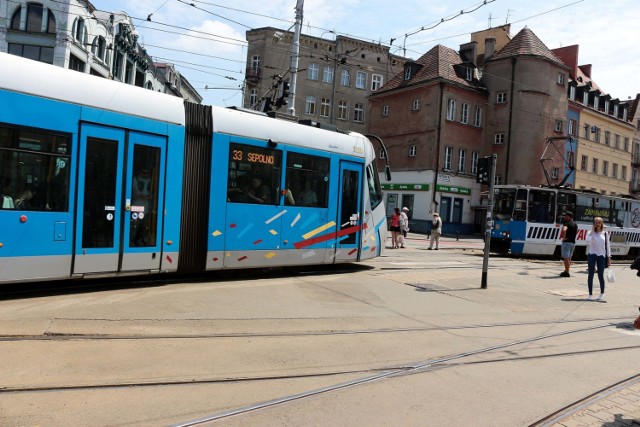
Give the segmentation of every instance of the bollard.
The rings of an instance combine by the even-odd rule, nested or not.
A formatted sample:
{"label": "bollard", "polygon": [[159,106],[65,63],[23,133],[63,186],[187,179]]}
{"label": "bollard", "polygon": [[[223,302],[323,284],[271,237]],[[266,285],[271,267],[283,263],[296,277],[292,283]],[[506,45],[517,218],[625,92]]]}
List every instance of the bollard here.
{"label": "bollard", "polygon": [[459,230],[457,230],[456,235],[456,241],[459,241],[459,232],[460,234]]}

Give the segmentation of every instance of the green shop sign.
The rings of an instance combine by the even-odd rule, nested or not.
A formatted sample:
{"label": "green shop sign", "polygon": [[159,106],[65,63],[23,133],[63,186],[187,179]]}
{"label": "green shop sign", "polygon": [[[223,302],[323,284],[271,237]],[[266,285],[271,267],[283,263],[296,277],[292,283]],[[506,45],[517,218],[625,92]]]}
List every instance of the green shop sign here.
{"label": "green shop sign", "polygon": [[385,190],[408,191],[429,191],[429,184],[381,184],[382,189]]}
{"label": "green shop sign", "polygon": [[460,187],[451,186],[443,185],[438,184],[436,187],[436,191],[442,192],[453,193],[464,195],[470,195],[471,193],[471,189]]}

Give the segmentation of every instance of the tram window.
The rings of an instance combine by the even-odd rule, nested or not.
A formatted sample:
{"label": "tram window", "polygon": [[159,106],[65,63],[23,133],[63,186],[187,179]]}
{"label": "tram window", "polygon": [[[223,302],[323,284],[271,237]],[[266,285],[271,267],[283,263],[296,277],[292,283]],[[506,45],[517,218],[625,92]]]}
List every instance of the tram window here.
{"label": "tram window", "polygon": [[508,220],[512,218],[514,206],[515,189],[499,189],[495,195],[495,208],[494,210],[496,218],[502,220]]}
{"label": "tram window", "polygon": [[69,135],[43,131],[38,131],[0,125],[0,196],[2,200],[0,209],[9,209],[39,211],[68,211],[69,187],[69,172],[71,139]]}
{"label": "tram window", "polygon": [[242,144],[230,143],[228,181],[228,201],[238,203],[269,204],[279,204],[278,192],[280,187],[282,155],[282,151],[268,148],[263,148]]}
{"label": "tram window", "polygon": [[558,208],[557,213],[556,222],[562,222],[563,220],[564,212],[568,211],[573,212],[577,219],[576,210],[576,195],[572,193],[558,193]]}
{"label": "tram window", "polygon": [[328,203],[329,172],[330,166],[329,158],[308,155],[297,153],[287,152],[286,186],[287,190],[291,190],[295,206],[320,207],[327,207]]}
{"label": "tram window", "polygon": [[529,193],[529,204],[528,219],[530,222],[543,223],[553,223],[555,220],[555,193],[546,191],[530,190]]}
{"label": "tram window", "polygon": [[375,166],[375,161],[366,167],[367,179],[368,187],[370,198],[371,204],[371,208],[374,209],[382,202],[383,197],[378,173]]}
{"label": "tram window", "polygon": [[527,199],[528,197],[526,189],[518,189],[516,196],[516,198],[513,216],[514,220],[526,221],[527,207]]}

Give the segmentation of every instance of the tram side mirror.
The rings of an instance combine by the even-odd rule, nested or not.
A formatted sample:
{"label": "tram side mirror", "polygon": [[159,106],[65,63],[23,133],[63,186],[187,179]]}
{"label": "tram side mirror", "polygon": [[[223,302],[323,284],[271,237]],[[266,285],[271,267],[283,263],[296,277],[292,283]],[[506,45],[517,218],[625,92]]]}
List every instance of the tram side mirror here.
{"label": "tram side mirror", "polygon": [[392,177],[391,176],[390,167],[389,165],[385,165],[385,176],[387,181],[391,181]]}

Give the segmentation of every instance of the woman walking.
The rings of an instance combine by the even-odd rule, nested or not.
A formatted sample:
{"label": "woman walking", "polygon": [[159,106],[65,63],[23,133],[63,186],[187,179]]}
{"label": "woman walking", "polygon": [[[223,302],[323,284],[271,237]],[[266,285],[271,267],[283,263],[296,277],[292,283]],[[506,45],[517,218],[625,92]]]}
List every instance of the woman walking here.
{"label": "woman walking", "polygon": [[598,300],[605,301],[605,289],[604,270],[610,266],[610,244],[608,234],[604,229],[603,219],[600,217],[595,217],[592,230],[588,232],[586,239],[587,243],[588,281],[588,287],[589,295],[588,300],[593,300],[593,278],[597,266],[598,278],[601,292]]}

